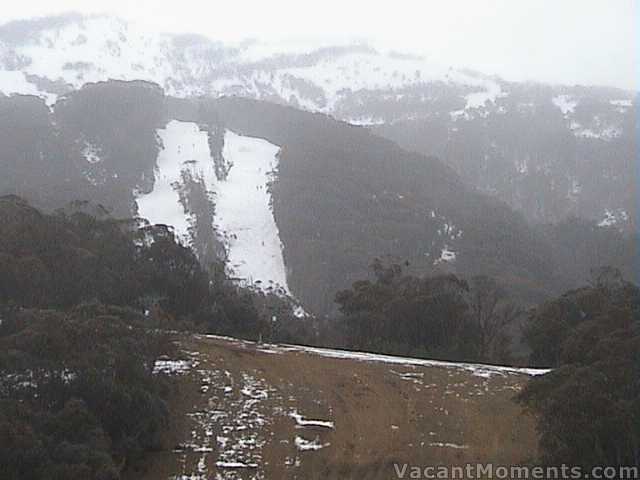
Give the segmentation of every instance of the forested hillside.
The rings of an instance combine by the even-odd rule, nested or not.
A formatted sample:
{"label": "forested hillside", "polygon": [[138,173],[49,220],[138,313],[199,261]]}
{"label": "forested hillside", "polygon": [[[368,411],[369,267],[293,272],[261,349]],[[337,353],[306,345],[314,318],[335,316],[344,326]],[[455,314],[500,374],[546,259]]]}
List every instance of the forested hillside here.
{"label": "forested hillside", "polygon": [[[498,278],[514,293],[528,300],[535,300],[587,280],[590,268],[615,264],[631,276],[634,257],[633,236],[622,234],[614,228],[596,228],[595,222],[575,220],[543,227],[529,224],[526,219],[503,203],[481,194],[464,184],[456,174],[437,159],[407,152],[361,128],[334,121],[327,117],[267,103],[232,98],[201,102],[198,110],[190,113],[203,122],[217,121],[247,135],[265,138],[281,146],[278,182],[273,185],[274,209],[294,287],[302,298],[315,310],[327,304],[336,286],[342,288],[365,275],[371,258],[388,255],[409,263],[418,272],[454,272],[463,275],[483,274]],[[187,107],[180,103],[175,109],[178,114],[189,115]],[[311,277],[319,276],[312,286],[307,283]],[[332,285],[327,289],[318,289],[319,285]]]}
{"label": "forested hillside", "polygon": [[[574,216],[625,229],[637,229],[636,180],[637,143],[640,133],[636,101],[632,92],[602,87],[563,87],[538,84],[500,82],[502,94],[473,110],[451,112],[451,108],[436,101],[429,104],[429,108],[417,115],[410,115],[411,103],[401,106],[403,114],[390,121],[371,127],[376,133],[398,142],[402,147],[428,155],[435,155],[456,170],[464,180],[481,191],[501,199],[526,216],[528,220],[539,223],[554,223]],[[387,120],[397,102],[389,100],[380,102]],[[448,98],[449,93],[436,93],[436,98]]]}
{"label": "forested hillside", "polygon": [[[169,419],[165,401],[168,390],[162,380],[152,376],[155,359],[173,350],[163,334],[154,329],[193,322],[193,316],[207,300],[208,281],[193,255],[175,243],[167,229],[149,228],[142,233],[147,242],[139,243],[140,233],[130,224],[104,218],[100,220],[85,213],[61,213],[51,216],[43,214],[16,197],[1,197],[0,203],[0,467],[3,477],[11,479],[117,479],[125,467],[144,452],[158,447]],[[185,285],[192,292],[192,298],[186,296]]]}
{"label": "forested hillside", "polygon": [[[484,275],[495,277],[514,295],[527,303],[585,282],[590,268],[608,264],[621,268],[630,279],[633,273],[634,238],[613,226],[597,227],[593,221],[571,220],[548,226],[533,225],[506,205],[467,186],[454,171],[435,158],[411,153],[365,130],[327,117],[273,104],[236,98],[185,100],[166,98],[157,86],[142,82],[108,82],[90,85],[61,99],[50,113],[41,100],[20,96],[0,98],[0,107],[14,120],[1,125],[3,161],[8,165],[0,193],[21,194],[43,208],[61,207],[73,200],[92,200],[122,219],[136,214],[140,198],[155,188],[158,156],[164,149],[157,132],[171,119],[190,122],[209,139],[206,153],[217,168],[216,182],[225,182],[225,131],[248,138],[262,138],[279,148],[277,172],[267,186],[291,293],[313,314],[334,312],[333,293],[366,276],[372,258],[389,256],[408,264],[416,272],[450,272],[465,276]],[[179,178],[180,187],[173,183],[179,214],[187,218],[189,242],[205,265],[229,259],[230,234],[219,230],[215,204],[223,198],[195,171]],[[191,148],[191,143],[176,148]]]}

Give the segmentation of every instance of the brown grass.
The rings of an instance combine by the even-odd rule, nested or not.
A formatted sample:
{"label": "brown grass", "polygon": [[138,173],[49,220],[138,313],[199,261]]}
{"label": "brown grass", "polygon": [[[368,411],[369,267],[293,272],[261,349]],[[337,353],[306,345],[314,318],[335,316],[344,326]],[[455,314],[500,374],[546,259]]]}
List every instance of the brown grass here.
{"label": "brown grass", "polygon": [[[451,368],[396,365],[328,358],[302,352],[263,353],[255,344],[181,335],[177,340],[181,349],[200,362],[189,374],[177,378],[170,405],[173,423],[166,440],[166,450],[151,455],[146,463],[130,471],[128,478],[138,480],[167,479],[198,472],[198,461],[206,470],[199,479],[219,478],[314,479],[395,479],[394,462],[422,466],[490,462],[502,464],[520,464],[536,457],[537,443],[533,419],[524,415],[513,398],[529,377],[517,374],[481,378],[469,372]],[[260,446],[252,449],[248,446],[238,458],[252,457],[259,468],[233,470],[215,467],[223,452],[218,436],[257,439]],[[335,421],[335,429],[312,427],[299,428],[288,414],[294,410],[309,418]],[[266,423],[229,434],[223,431],[225,425],[242,424],[241,415],[259,411]],[[260,389],[268,389],[268,398],[251,403],[241,387],[247,383],[247,375],[260,382]],[[296,435],[330,445],[317,451],[299,451],[294,442]],[[173,452],[175,445],[189,443],[211,447],[212,452]],[[202,417],[216,410],[226,412],[227,418],[202,422]],[[208,376],[214,376],[206,393],[200,391]],[[199,420],[192,415],[201,411]]]}

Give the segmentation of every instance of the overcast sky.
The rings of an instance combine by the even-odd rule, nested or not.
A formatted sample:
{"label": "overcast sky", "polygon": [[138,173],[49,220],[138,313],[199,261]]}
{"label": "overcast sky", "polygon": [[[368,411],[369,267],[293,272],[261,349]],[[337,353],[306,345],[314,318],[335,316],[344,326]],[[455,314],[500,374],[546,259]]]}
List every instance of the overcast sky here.
{"label": "overcast sky", "polygon": [[3,2],[0,12],[0,23],[14,19],[72,11],[91,13],[111,13],[140,22],[163,31],[201,33],[218,40],[229,41],[251,38],[270,40],[305,39],[343,40],[348,39],[370,40],[374,45],[420,53],[449,65],[472,68],[514,80],[534,80],[558,83],[612,85],[640,91],[640,0],[313,0],[90,0],[20,0]]}

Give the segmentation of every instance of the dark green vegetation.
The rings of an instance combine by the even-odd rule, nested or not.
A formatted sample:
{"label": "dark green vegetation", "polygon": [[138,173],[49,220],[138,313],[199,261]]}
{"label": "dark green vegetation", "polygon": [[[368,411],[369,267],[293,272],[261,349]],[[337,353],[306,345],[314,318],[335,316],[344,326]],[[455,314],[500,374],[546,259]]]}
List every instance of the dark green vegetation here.
{"label": "dark green vegetation", "polygon": [[545,303],[533,312],[525,336],[532,349],[531,359],[537,364],[556,367],[554,371],[542,377],[533,379],[519,398],[539,417],[539,429],[544,462],[554,465],[566,463],[590,467],[598,465],[640,465],[640,288],[625,281],[615,269],[603,269],[595,273],[591,286],[569,292],[557,299]]}
{"label": "dark green vegetation", "polygon": [[418,277],[410,275],[403,275],[401,266],[397,264],[386,265],[377,259],[372,266],[376,281],[372,282],[367,280],[354,283],[351,289],[338,292],[336,299],[343,317],[335,327],[342,330],[348,348],[396,354],[404,356],[504,363],[511,362],[509,329],[523,313],[507,300],[504,293],[495,282],[487,277],[474,277],[468,282],[451,274],[431,277]]}
{"label": "dark green vegetation", "polygon": [[3,480],[53,479],[66,480],[117,479],[127,462],[160,445],[161,435],[169,420],[164,398],[167,388],[157,377],[152,376],[152,368],[158,355],[167,351],[163,335],[150,333],[141,314],[128,309],[89,304],[63,311],[23,309],[4,312],[0,336],[0,468]]}
{"label": "dark green vegetation", "polygon": [[168,386],[151,373],[157,357],[171,353],[172,347],[161,332],[168,329],[188,329],[257,337],[267,323],[267,315],[279,314],[286,326],[283,302],[234,288],[222,274],[207,274],[191,250],[177,244],[167,227],[141,225],[133,221],[117,221],[105,215],[103,210],[83,203],[47,216],[16,197],[0,197],[0,477],[8,480],[53,479],[67,480],[117,479],[125,466],[145,452],[159,447],[169,418],[164,401]]}
{"label": "dark green vegetation", "polygon": [[[165,117],[164,94],[159,87],[143,82],[114,82],[91,85],[60,100],[51,112],[40,98],[26,96],[0,97],[0,157],[2,161],[3,174],[0,180],[0,194],[15,194],[28,199],[36,206],[47,209],[62,207],[70,202],[80,199],[102,204],[118,216],[130,217],[134,211],[134,189],[145,190],[153,185],[153,171],[158,151],[155,129],[161,125]],[[85,154],[90,149],[103,161],[92,163],[88,161]]]}

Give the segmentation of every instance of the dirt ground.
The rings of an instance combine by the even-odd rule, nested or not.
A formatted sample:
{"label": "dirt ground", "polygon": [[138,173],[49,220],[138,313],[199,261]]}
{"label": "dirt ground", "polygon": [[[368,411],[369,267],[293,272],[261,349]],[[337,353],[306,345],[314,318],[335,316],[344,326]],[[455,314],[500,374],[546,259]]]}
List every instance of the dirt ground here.
{"label": "dirt ground", "polygon": [[178,362],[168,361],[164,374],[173,376],[175,385],[170,402],[172,428],[166,440],[166,450],[152,454],[144,464],[128,472],[127,480],[202,479],[398,479],[393,465],[462,465],[466,463],[491,462],[503,465],[524,463],[536,458],[537,442],[533,419],[524,414],[513,398],[529,378],[527,373],[516,371],[477,371],[444,364],[426,365],[355,358],[341,358],[299,348],[268,346],[217,337],[193,336],[175,336],[181,353]]}

